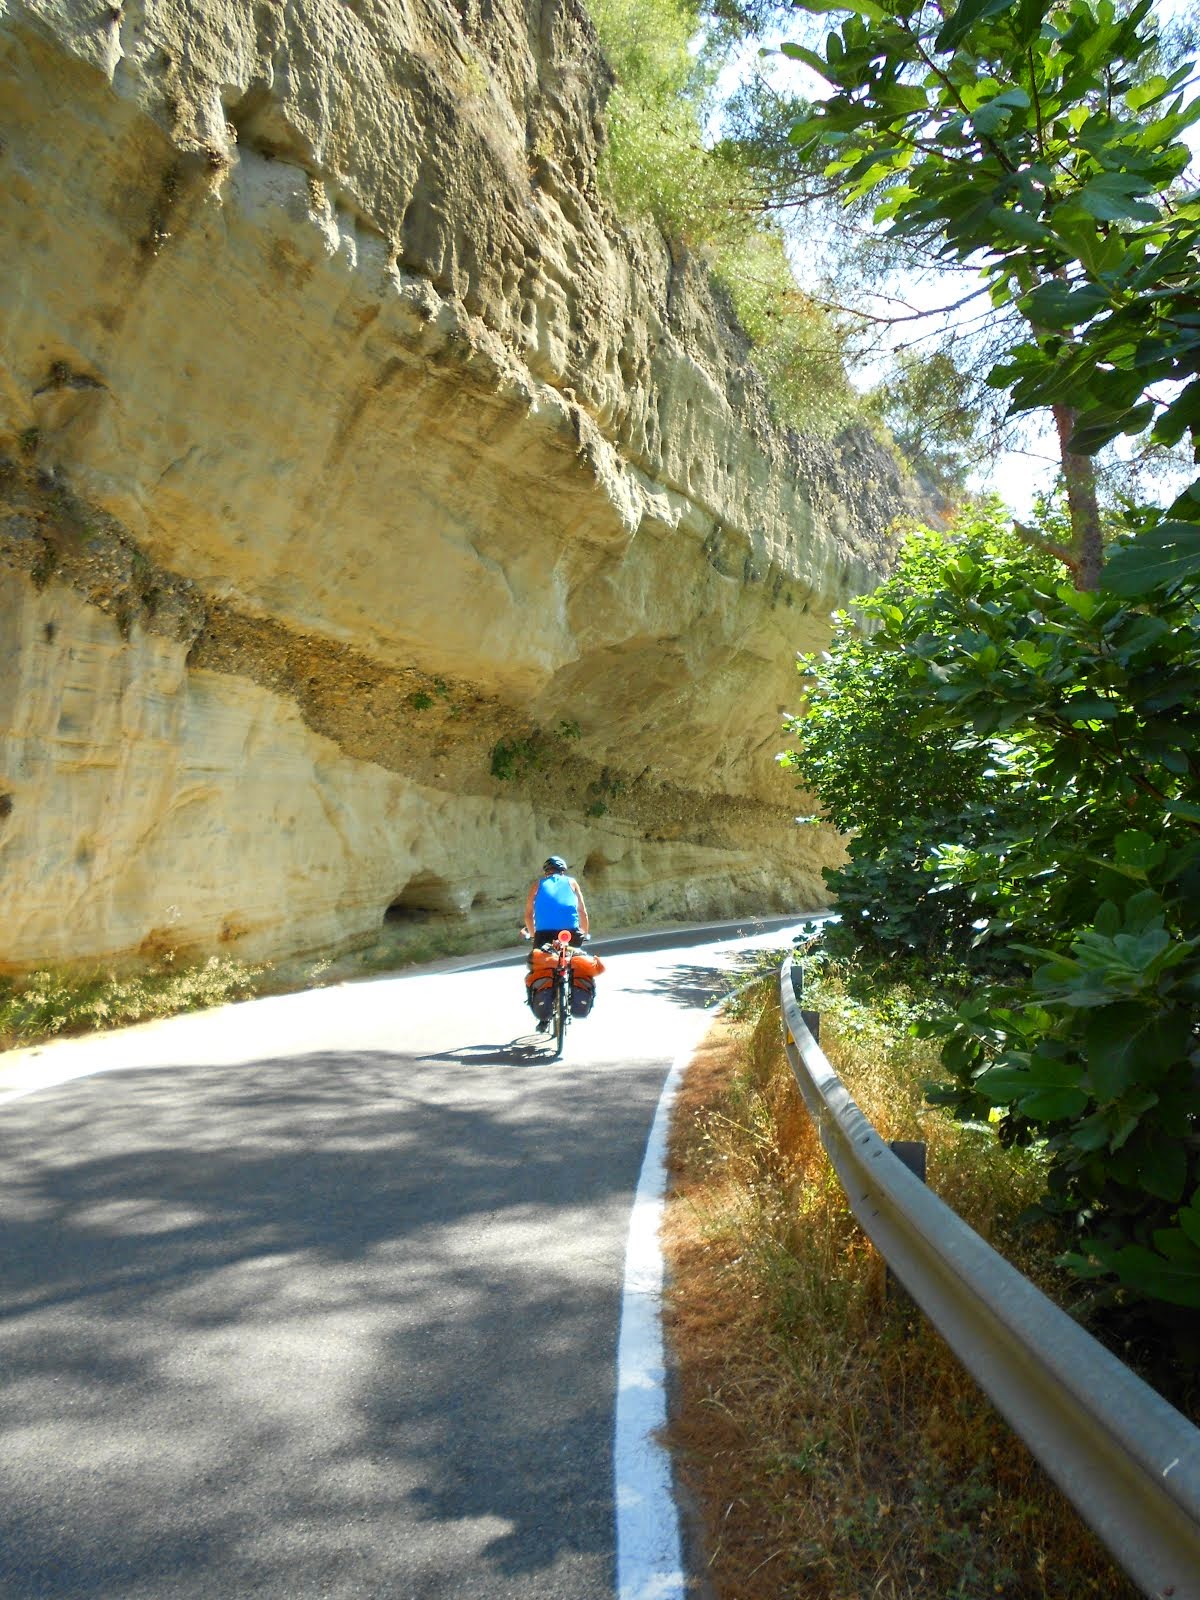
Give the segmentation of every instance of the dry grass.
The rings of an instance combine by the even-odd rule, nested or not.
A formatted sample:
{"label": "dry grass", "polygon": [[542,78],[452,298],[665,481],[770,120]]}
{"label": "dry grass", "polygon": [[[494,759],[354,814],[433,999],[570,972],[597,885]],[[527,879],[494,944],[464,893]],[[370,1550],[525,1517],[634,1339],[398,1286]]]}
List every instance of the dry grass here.
{"label": "dry grass", "polygon": [[136,972],[40,970],[18,979],[0,978],[0,1050],[35,1044],[51,1038],[113,1028],[252,997],[258,990],[258,980],[265,969],[214,956],[200,965],[178,964],[168,952],[160,961]]}
{"label": "dry grass", "polygon": [[1056,1247],[1048,1234],[1016,1227],[1017,1218],[1043,1194],[1046,1175],[1045,1155],[1036,1148],[1004,1149],[990,1127],[961,1123],[926,1101],[926,1086],[945,1078],[936,1043],[912,1037],[907,1028],[921,1006],[899,986],[890,990],[875,1010],[856,1000],[834,971],[809,981],[805,1002],[822,1014],[822,1047],[863,1113],[885,1140],[916,1139],[926,1143],[927,1182],[951,1208],[1020,1269],[1061,1301],[1072,1298],[1074,1280],[1052,1265]]}
{"label": "dry grass", "polygon": [[[929,1327],[901,1298],[886,1298],[883,1265],[853,1220],[796,1091],[780,1047],[778,1011],[769,1001],[756,1023],[716,1026],[687,1076],[678,1104],[672,1142],[673,1195],[663,1231],[673,1274],[667,1317],[680,1376],[671,1446],[706,1523],[710,1580],[718,1600],[975,1600],[1000,1594],[1014,1600],[1131,1600],[1135,1593]],[[1039,1184],[1031,1160],[925,1113],[920,1104],[920,1060],[898,1078],[859,1035],[851,1052],[862,1066],[851,1088],[886,1137],[925,1137],[930,1145],[931,1181],[974,1225],[1001,1236]]]}
{"label": "dry grass", "polygon": [[0,977],[0,1051],[41,1043],[49,1039],[114,1028],[259,996],[287,994],[389,972],[495,944],[495,932],[385,930],[371,947],[318,956],[305,955],[275,964],[252,965],[216,954],[203,961],[186,961],[167,950],[146,964],[114,969],[76,965],[42,969],[17,977]]}

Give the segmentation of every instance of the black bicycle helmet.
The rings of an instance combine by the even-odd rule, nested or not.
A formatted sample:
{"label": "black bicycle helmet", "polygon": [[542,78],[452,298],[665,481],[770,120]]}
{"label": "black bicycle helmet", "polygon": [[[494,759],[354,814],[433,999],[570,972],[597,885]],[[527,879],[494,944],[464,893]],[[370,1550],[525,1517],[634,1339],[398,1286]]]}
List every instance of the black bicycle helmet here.
{"label": "black bicycle helmet", "polygon": [[565,873],[567,870],[567,864],[564,859],[556,855],[547,858],[543,865],[543,871],[549,873]]}

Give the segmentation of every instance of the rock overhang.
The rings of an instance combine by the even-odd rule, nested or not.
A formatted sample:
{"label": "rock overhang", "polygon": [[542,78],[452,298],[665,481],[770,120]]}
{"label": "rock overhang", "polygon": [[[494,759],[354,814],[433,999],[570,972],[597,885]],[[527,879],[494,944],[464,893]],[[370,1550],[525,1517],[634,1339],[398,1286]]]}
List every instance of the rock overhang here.
{"label": "rock overhang", "polygon": [[[604,854],[617,918],[660,904],[739,911],[745,893],[820,897],[818,870],[836,843],[799,844],[787,827],[791,796],[771,765],[794,652],[823,642],[829,610],[869,583],[906,492],[895,462],[868,439],[801,440],[781,429],[703,270],[612,218],[595,184],[604,73],[585,17],[574,6],[509,4],[474,31],[452,7],[379,6],[373,28],[333,1],[304,8],[145,6],[99,26],[90,5],[36,3],[4,17],[8,259],[21,264],[9,286],[1,438],[9,464],[7,608],[28,622],[72,581],[73,627],[100,604],[122,660],[123,739],[138,740],[149,656],[173,650],[175,716],[196,735],[222,678],[223,718],[241,727],[178,833],[181,862],[234,811],[274,828],[278,802],[238,767],[238,748],[310,785],[321,802],[259,852],[269,889],[250,907],[233,854],[183,916],[180,942],[200,948],[231,927],[241,948],[258,953],[364,936],[411,880],[461,881],[446,904],[508,916],[483,843],[465,869],[454,835],[490,827],[521,874],[547,825]],[[16,962],[137,950],[162,898],[188,903],[186,864],[148,892],[134,844],[149,828],[169,841],[178,794],[108,788],[103,819],[75,794],[52,703],[80,686],[34,651],[13,665],[15,704],[43,706],[40,728],[23,711],[6,733],[14,812],[0,837],[30,910],[7,956]],[[103,885],[86,850],[70,869],[19,821],[40,803],[63,806],[63,826],[110,838]],[[122,551],[130,593],[105,603],[92,572],[105,549]],[[52,882],[90,906],[87,932],[52,926]],[[170,638],[160,607],[185,586],[204,623]],[[307,928],[298,936],[283,883],[302,884]],[[400,843],[386,820],[396,810],[426,819]],[[91,707],[97,743],[110,750],[107,710]],[[497,777],[496,749],[523,753]]]}

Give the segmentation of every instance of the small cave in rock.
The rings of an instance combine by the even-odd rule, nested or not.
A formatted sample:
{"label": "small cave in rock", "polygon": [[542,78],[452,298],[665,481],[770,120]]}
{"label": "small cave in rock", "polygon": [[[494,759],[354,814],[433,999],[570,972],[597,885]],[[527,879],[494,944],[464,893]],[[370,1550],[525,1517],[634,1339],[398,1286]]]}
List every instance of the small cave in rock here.
{"label": "small cave in rock", "polygon": [[583,868],[583,874],[585,878],[601,876],[614,862],[600,850],[594,850],[588,855]]}
{"label": "small cave in rock", "polygon": [[445,879],[431,871],[423,870],[412,877],[384,912],[384,925],[390,927],[413,925],[460,914],[450,883]]}

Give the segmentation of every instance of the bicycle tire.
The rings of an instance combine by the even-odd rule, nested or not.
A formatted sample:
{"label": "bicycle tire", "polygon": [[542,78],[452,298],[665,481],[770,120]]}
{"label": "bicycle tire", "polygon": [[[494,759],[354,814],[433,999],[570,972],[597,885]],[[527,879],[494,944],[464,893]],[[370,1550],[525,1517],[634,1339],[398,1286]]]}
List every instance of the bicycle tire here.
{"label": "bicycle tire", "polygon": [[561,977],[555,985],[554,1018],[554,1031],[557,1057],[562,1056],[569,1010],[569,1003],[567,997],[567,982]]}

